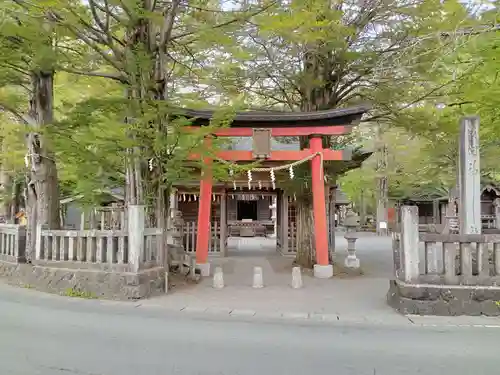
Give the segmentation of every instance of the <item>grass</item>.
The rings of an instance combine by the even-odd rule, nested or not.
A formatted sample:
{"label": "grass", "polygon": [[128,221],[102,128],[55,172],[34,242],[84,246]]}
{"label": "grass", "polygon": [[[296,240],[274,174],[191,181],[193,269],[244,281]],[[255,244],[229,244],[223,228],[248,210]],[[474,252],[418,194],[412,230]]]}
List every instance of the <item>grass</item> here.
{"label": "grass", "polygon": [[87,291],[83,291],[75,288],[74,286],[73,288],[69,288],[65,290],[62,294],[64,296],[77,298],[90,299],[97,299],[97,295],[96,297],[93,293]]}

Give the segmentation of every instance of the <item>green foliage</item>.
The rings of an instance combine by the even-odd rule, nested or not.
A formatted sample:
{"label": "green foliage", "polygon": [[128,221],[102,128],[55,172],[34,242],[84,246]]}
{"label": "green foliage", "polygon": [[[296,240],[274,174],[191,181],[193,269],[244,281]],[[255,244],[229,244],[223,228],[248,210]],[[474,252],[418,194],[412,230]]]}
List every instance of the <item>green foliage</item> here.
{"label": "green foliage", "polygon": [[62,294],[64,296],[77,298],[90,299],[97,299],[97,296],[90,292],[81,290],[75,287],[71,288],[67,288]]}
{"label": "green foliage", "polygon": [[[57,161],[63,194],[83,194],[90,197],[99,189],[125,186],[126,166],[138,160],[140,176],[151,185],[146,189],[149,196],[155,196],[157,188],[168,188],[173,181],[200,179],[194,172],[205,167],[204,159],[226,143],[215,138],[209,148],[202,140],[216,128],[228,126],[236,108],[269,108],[281,110],[316,110],[369,102],[374,106],[366,120],[371,127],[381,126],[385,129],[382,141],[388,146],[389,159],[386,171],[391,196],[402,196],[420,191],[440,191],[454,184],[457,151],[458,119],[465,114],[481,115],[482,167],[485,174],[497,178],[499,125],[498,32],[480,32],[465,36],[453,31],[483,24],[498,24],[497,8],[477,15],[459,1],[399,1],[369,2],[354,11],[349,1],[301,0],[266,2],[234,2],[230,11],[224,1],[195,0],[165,9],[161,2],[152,2],[153,8],[145,8],[146,1],[83,2],[64,0],[17,2],[2,0],[0,4],[4,17],[0,26],[0,98],[2,142],[2,167],[13,175],[23,174],[30,90],[29,79],[32,72],[55,69],[54,96],[55,121],[42,131]],[[358,159],[352,163],[326,162],[327,176],[331,181],[345,172],[341,187],[354,199],[359,199],[362,190],[373,196],[380,173],[372,157],[360,170],[346,172],[360,164]],[[181,107],[206,108],[211,106],[228,108],[219,112],[210,125],[194,132],[185,130],[192,124],[177,111]],[[277,174],[279,184],[295,194],[307,194],[310,167],[296,168],[294,181],[290,181],[287,171]],[[330,143],[332,148],[377,149],[374,133],[369,130],[355,138],[337,139]],[[215,161],[213,173],[216,179],[227,180],[229,168],[237,174],[246,168]],[[189,154],[199,154],[199,159],[190,159]]]}

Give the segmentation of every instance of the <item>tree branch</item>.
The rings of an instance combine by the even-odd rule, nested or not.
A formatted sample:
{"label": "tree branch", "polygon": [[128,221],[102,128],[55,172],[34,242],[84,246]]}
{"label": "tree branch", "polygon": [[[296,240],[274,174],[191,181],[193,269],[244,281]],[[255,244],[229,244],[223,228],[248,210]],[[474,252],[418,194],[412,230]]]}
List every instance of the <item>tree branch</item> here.
{"label": "tree branch", "polygon": [[78,75],[92,77],[97,77],[111,79],[120,82],[127,85],[128,81],[127,79],[124,75],[120,74],[116,74],[103,72],[101,72],[81,71],[70,68],[62,67],[58,67],[58,71],[63,71],[68,73]]}
{"label": "tree branch", "polygon": [[16,119],[26,125],[32,126],[36,126],[36,120],[30,116],[22,113],[18,111],[14,108],[4,103],[0,103],[0,110],[11,113]]}
{"label": "tree branch", "polygon": [[[220,24],[213,26],[212,29],[216,29],[224,27],[241,21],[245,21],[250,18],[260,14],[264,12],[268,9],[275,5],[277,2],[276,0],[274,1],[262,8],[254,12],[249,14],[242,17],[238,17],[231,20],[229,20]],[[196,32],[194,31],[189,31],[191,32],[187,32],[172,36],[172,40],[176,40],[184,37],[196,34]]]}

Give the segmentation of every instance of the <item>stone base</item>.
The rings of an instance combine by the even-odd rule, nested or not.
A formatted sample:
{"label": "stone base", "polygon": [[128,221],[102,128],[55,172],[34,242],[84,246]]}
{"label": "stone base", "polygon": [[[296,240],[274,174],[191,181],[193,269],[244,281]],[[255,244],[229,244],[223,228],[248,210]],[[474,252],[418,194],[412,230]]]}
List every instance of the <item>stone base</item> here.
{"label": "stone base", "polygon": [[387,297],[388,304],[402,314],[449,316],[465,315],[474,316],[482,315],[491,316],[500,316],[500,287],[468,286],[458,285],[450,286],[442,285],[422,284],[414,285],[405,283],[399,280],[391,280]]}
{"label": "stone base", "polygon": [[360,259],[354,256],[350,257],[351,256],[347,256],[344,261],[344,263],[345,267],[350,268],[356,269],[360,268]]}
{"label": "stone base", "polygon": [[321,265],[315,264],[313,270],[314,277],[324,279],[333,277],[333,265],[329,264],[330,265]]}
{"label": "stone base", "polygon": [[206,262],[208,263],[198,263],[196,264],[196,268],[200,270],[200,275],[203,277],[209,277],[210,275],[210,263]]}
{"label": "stone base", "polygon": [[109,272],[94,270],[58,268],[27,264],[20,264],[4,262],[0,262],[0,277],[6,279],[8,283],[41,291],[71,296],[76,296],[80,293],[88,298],[98,298],[120,300],[137,300],[164,293],[165,289],[165,271],[163,267],[159,267],[141,271],[137,273],[119,272]]}

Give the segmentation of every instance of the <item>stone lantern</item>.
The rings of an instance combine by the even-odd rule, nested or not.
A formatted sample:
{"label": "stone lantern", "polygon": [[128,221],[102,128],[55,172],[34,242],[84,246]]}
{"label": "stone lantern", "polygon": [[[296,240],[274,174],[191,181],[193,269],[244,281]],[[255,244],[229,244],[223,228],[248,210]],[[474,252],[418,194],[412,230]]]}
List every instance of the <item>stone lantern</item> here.
{"label": "stone lantern", "polygon": [[344,236],[348,244],[347,248],[348,254],[345,260],[345,267],[352,268],[356,269],[360,267],[360,262],[355,253],[355,243],[358,238],[357,233],[360,223],[360,219],[358,215],[350,209],[349,209],[345,216],[344,223],[344,227],[346,228],[346,232]]}

